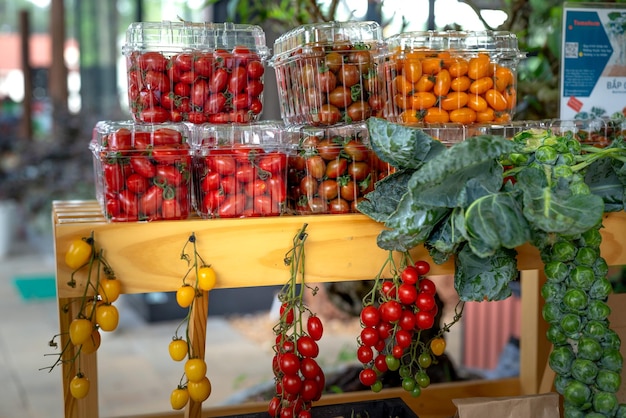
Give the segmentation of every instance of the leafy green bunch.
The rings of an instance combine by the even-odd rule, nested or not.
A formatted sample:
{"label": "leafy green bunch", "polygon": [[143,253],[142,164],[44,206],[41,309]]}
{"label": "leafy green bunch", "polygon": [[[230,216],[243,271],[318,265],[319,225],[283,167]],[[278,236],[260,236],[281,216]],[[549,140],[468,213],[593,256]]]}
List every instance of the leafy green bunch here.
{"label": "leafy green bunch", "polygon": [[428,250],[434,262],[440,264],[455,256],[455,287],[462,301],[502,300],[510,296],[509,282],[518,277],[515,248],[527,242],[540,247],[541,241],[549,239],[551,233],[574,234],[589,230],[600,223],[604,212],[624,210],[626,177],[626,146],[622,138],[615,138],[609,147],[604,148],[582,145],[571,135],[557,136],[546,130],[529,130],[520,132],[512,139],[491,135],[478,135],[447,147],[420,129],[396,124],[377,118],[369,118],[368,125],[371,145],[378,157],[395,168],[395,172],[377,183],[376,188],[358,206],[359,211],[386,226],[377,239],[378,246],[386,250],[407,251],[421,243]]}

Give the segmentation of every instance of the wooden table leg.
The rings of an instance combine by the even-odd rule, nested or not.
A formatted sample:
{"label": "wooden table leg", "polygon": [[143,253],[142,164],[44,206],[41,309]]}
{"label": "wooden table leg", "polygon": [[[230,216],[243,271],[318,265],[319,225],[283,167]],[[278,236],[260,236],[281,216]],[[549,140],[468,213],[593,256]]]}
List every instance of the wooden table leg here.
{"label": "wooden table leg", "polygon": [[[73,346],[69,338],[69,327],[72,320],[77,317],[81,304],[81,298],[59,298],[58,303],[60,330],[60,337],[58,350],[62,350],[67,346],[62,356],[62,362],[61,366],[64,400],[64,413],[66,418],[98,418],[99,414],[98,401],[98,389],[97,358],[95,353],[87,355],[83,354],[76,358],[78,349]],[[71,395],[69,387],[70,382],[79,370],[90,380],[90,388],[86,397],[78,400]]]}
{"label": "wooden table leg", "polygon": [[[189,321],[189,335],[192,353],[194,357],[203,359],[205,358],[206,338],[206,331],[208,315],[208,304],[209,292],[203,290],[200,295],[195,299]],[[185,411],[185,418],[200,418],[202,411],[202,403],[194,401],[190,399],[187,407]]]}
{"label": "wooden table leg", "polygon": [[529,270],[521,272],[521,295],[522,311],[520,343],[520,381],[522,394],[538,394],[543,377],[551,346],[546,337],[548,325],[542,317],[543,300],[541,296],[541,287],[545,281],[543,270]]}

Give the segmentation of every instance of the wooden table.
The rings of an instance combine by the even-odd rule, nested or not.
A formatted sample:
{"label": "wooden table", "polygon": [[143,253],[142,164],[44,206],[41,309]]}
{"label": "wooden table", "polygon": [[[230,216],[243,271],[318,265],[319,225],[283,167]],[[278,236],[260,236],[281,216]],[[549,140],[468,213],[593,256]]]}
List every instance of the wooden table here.
{"label": "wooden table", "polygon": [[[376,246],[376,238],[383,226],[362,214],[297,216],[237,219],[192,219],[180,221],[137,223],[106,223],[97,201],[54,201],[52,210],[56,265],[57,290],[62,345],[66,342],[69,323],[76,313],[63,311],[64,306],[75,306],[71,301],[82,296],[87,276],[76,274],[77,286],[73,288],[67,285],[71,271],[64,263],[65,251],[73,239],[95,234],[97,244],[105,251],[105,256],[123,283],[123,293],[174,292],[180,285],[185,266],[177,258],[190,233],[195,233],[199,253],[210,260],[217,274],[219,288],[234,288],[284,284],[290,275],[282,260],[295,235],[306,222],[308,235],[306,246],[306,280],[312,283],[370,279],[379,271],[388,253]],[[451,399],[478,396],[509,396],[549,392],[552,387],[553,375],[546,364],[551,346],[545,337],[547,325],[541,317],[542,300],[540,290],[544,277],[538,251],[529,244],[518,248],[518,267],[521,272],[522,306],[520,376],[512,379],[470,381],[431,385],[416,399],[400,389],[385,389],[379,393],[363,392],[324,396],[316,405],[333,404],[361,400],[400,397],[422,418],[440,418],[453,416],[455,410]],[[80,368],[90,376],[92,387],[87,397],[77,401],[69,394],[69,379],[76,373],[73,363],[64,364],[62,375],[66,417],[98,418],[96,353],[83,357]],[[605,214],[601,252],[609,265],[626,265],[626,212]],[[191,402],[184,412],[185,417],[211,417],[262,411],[268,406],[264,403],[201,410],[202,404]],[[204,354],[208,297],[203,297],[203,303],[196,303],[197,309],[193,314],[192,344]],[[413,258],[431,261],[431,275],[454,274],[453,261],[440,265],[434,264],[425,249],[420,246],[412,251]],[[150,418],[179,416],[183,413],[163,412]]]}

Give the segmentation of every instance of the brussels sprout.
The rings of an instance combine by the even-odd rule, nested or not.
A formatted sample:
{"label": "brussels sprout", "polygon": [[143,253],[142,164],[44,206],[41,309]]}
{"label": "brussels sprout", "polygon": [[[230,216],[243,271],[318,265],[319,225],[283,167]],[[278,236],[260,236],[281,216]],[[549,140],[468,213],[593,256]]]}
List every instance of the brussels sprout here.
{"label": "brussels sprout", "polygon": [[539,163],[552,165],[555,164],[559,154],[552,146],[543,145],[538,148],[535,152],[535,158]]}
{"label": "brussels sprout", "polygon": [[558,324],[563,314],[563,312],[560,307],[557,303],[545,303],[542,309],[542,316],[544,320],[550,324]]}
{"label": "brussels sprout", "polygon": [[596,277],[592,268],[583,266],[576,266],[572,271],[570,276],[570,280],[573,286],[577,287],[584,290],[589,290],[594,283]]}
{"label": "brussels sprout", "polygon": [[593,407],[595,411],[605,415],[606,416],[613,416],[619,407],[619,403],[615,393],[601,391],[594,393],[593,400]]}
{"label": "brussels sprout", "polygon": [[567,278],[569,274],[569,267],[566,263],[559,261],[551,261],[546,263],[544,267],[544,272],[546,275],[548,281],[561,282]]}
{"label": "brussels sprout", "polygon": [[564,287],[562,284],[553,282],[548,280],[547,282],[543,284],[541,290],[541,294],[545,302],[556,302],[561,300],[564,296]]}
{"label": "brussels sprout", "polygon": [[588,385],[593,384],[595,380],[598,373],[598,367],[593,361],[585,359],[577,358],[572,362],[571,374],[574,378],[579,381]]}
{"label": "brussels sprout", "polygon": [[[556,346],[564,344],[567,342],[567,336],[559,326],[554,324],[551,324],[546,332],[546,336],[549,342]],[[602,348],[598,342],[598,347],[601,353]]]}
{"label": "brussels sprout", "polygon": [[593,266],[593,270],[596,276],[601,277],[606,277],[608,273],[608,265],[604,259],[604,258],[601,257],[597,259]]}
{"label": "brussels sprout", "polygon": [[600,362],[600,366],[612,371],[621,372],[622,367],[623,363],[623,359],[619,350],[614,348],[605,348],[602,355]]}
{"label": "brussels sprout", "polygon": [[592,393],[590,388],[585,384],[574,379],[567,384],[567,385],[563,394],[564,400],[570,404],[578,407],[585,410],[586,405],[590,402]]}
{"label": "brussels sprout", "polygon": [[605,277],[596,280],[591,286],[589,290],[589,295],[592,299],[596,299],[605,300],[613,290],[611,282]]}
{"label": "brussels sprout", "polygon": [[564,333],[570,337],[576,337],[581,330],[583,324],[580,315],[572,313],[567,313],[561,317],[560,324],[562,328]]}
{"label": "brussels sprout", "polygon": [[587,294],[583,291],[577,288],[569,288],[565,293],[563,297],[563,303],[566,308],[572,312],[578,312],[583,310],[587,308],[588,302],[588,298]]}
{"label": "brussels sprout", "polygon": [[599,252],[597,249],[588,247],[581,247],[578,251],[574,260],[577,265],[591,267],[595,264],[597,257],[598,259]]}
{"label": "brussels sprout", "polygon": [[608,325],[606,321],[589,320],[583,329],[583,334],[590,337],[595,339],[600,342],[601,342],[604,336],[608,330]]}
{"label": "brussels sprout", "polygon": [[575,358],[575,355],[571,347],[566,345],[566,346],[555,347],[549,356],[549,364],[552,369],[557,373],[564,375],[569,375],[571,368],[573,362]]}
{"label": "brussels sprout", "polygon": [[596,384],[599,389],[603,391],[610,392],[617,392],[621,385],[621,375],[614,370],[600,369],[598,372],[596,380]]}
{"label": "brussels sprout", "polygon": [[601,321],[607,319],[611,311],[610,307],[602,300],[590,300],[587,312],[587,315],[590,320],[599,320]]}
{"label": "brussels sprout", "polygon": [[553,245],[552,252],[553,259],[559,261],[565,262],[573,260],[577,252],[576,246],[572,243],[568,241],[559,241]]}
{"label": "brussels sprout", "polygon": [[598,248],[602,241],[602,237],[600,232],[597,228],[593,228],[584,232],[581,237],[581,246],[587,247]]}
{"label": "brussels sprout", "polygon": [[585,336],[582,336],[579,340],[577,346],[577,354],[579,358],[595,361],[600,359],[603,353],[603,349],[599,341],[593,338]]}
{"label": "brussels sprout", "polygon": [[621,340],[618,334],[612,329],[608,329],[600,342],[603,348],[609,348],[620,349]]}

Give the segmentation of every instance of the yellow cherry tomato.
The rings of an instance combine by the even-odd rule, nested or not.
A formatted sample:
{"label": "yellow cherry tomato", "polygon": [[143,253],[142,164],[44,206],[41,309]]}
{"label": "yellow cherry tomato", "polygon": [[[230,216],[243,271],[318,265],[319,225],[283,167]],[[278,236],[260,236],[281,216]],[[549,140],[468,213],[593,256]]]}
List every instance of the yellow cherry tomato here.
{"label": "yellow cherry tomato", "polygon": [[195,288],[187,284],[185,284],[177,289],[176,296],[176,300],[179,306],[183,308],[189,307],[192,303],[196,295]]}
{"label": "yellow cherry tomato", "polygon": [[187,360],[184,367],[185,373],[189,382],[199,382],[204,378],[206,374],[207,368],[206,364],[204,360],[199,358],[194,358]]}
{"label": "yellow cherry tomato", "polygon": [[180,410],[185,407],[189,400],[189,393],[187,389],[179,387],[171,392],[170,399],[170,404],[174,410]]}
{"label": "yellow cherry tomato", "polygon": [[72,269],[76,269],[84,265],[88,262],[92,255],[92,245],[88,243],[86,239],[76,239],[71,242],[67,252],[65,255],[65,261],[66,265]]}
{"label": "yellow cherry tomato", "polygon": [[198,269],[198,287],[203,290],[210,290],[214,288],[216,283],[216,274],[213,268],[209,266],[203,266]]}
{"label": "yellow cherry tomato", "polygon": [[87,396],[90,387],[90,383],[88,379],[80,373],[74,376],[70,382],[70,392],[73,397],[77,399],[81,399]]}
{"label": "yellow cherry tomato", "polygon": [[444,352],[446,347],[446,343],[445,339],[444,339],[440,337],[432,339],[430,345],[431,351],[434,355],[439,356],[443,354]]}
{"label": "yellow cherry tomato", "polygon": [[188,352],[188,344],[185,340],[178,338],[171,340],[168,348],[170,356],[174,361],[181,361],[187,356]]}
{"label": "yellow cherry tomato", "polygon": [[104,277],[106,278],[101,279],[99,285],[99,292],[102,297],[103,301],[107,303],[111,303],[117,300],[121,292],[121,284],[119,280],[113,277],[109,278]]}
{"label": "yellow cherry tomato", "polygon": [[83,318],[77,318],[72,320],[70,324],[69,330],[69,334],[71,342],[75,345],[80,345],[86,342],[92,334],[93,326],[92,322],[90,320]]}
{"label": "yellow cherry tomato", "polygon": [[189,397],[196,402],[202,402],[206,400],[210,396],[212,388],[209,380],[205,375],[202,379],[196,382],[189,381],[187,385],[187,389],[189,393]]}
{"label": "yellow cherry tomato", "polygon": [[117,328],[119,321],[119,313],[116,307],[110,304],[105,303],[97,306],[96,311],[96,322],[100,327],[104,331],[113,331]]}
{"label": "yellow cherry tomato", "polygon": [[91,336],[83,343],[81,349],[81,353],[86,354],[91,354],[97,351],[101,343],[101,335],[98,329],[96,327],[92,332]]}

